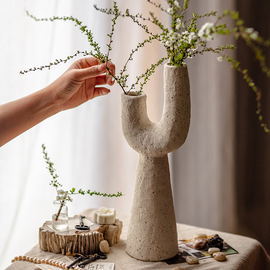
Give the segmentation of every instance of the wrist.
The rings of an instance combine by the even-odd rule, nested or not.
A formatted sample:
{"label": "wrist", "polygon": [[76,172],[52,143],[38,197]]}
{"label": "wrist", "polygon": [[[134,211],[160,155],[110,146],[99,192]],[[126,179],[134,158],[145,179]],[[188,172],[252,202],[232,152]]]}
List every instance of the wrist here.
{"label": "wrist", "polygon": [[62,111],[61,106],[61,100],[56,93],[53,85],[52,84],[47,86],[46,87],[39,91],[41,96],[42,103],[40,105],[40,109],[47,111],[48,114],[53,115]]}

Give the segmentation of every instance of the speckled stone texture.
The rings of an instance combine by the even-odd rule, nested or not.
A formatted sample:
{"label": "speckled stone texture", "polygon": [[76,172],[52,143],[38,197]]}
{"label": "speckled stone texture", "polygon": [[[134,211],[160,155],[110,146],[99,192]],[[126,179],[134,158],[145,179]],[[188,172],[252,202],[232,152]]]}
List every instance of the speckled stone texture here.
{"label": "speckled stone texture", "polygon": [[131,210],[131,218],[128,233],[126,250],[129,255],[137,259],[147,261],[161,261],[175,256],[178,252],[176,223],[173,202],[170,180],[169,166],[167,154],[179,148],[185,142],[188,132],[190,121],[190,93],[188,72],[186,66],[182,67],[176,67],[165,65],[164,70],[164,88],[165,92],[164,109],[160,122],[154,123],[150,121],[147,115],[146,100],[146,95],[132,96],[122,94],[122,123],[123,133],[130,146],[139,153],[139,160],[137,166],[136,179],[132,209]]}

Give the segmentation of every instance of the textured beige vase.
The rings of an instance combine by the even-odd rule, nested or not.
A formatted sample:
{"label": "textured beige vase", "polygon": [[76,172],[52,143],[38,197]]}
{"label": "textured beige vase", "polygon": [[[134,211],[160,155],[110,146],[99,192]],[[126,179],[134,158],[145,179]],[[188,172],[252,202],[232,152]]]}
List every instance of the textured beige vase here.
{"label": "textured beige vase", "polygon": [[123,133],[130,146],[139,153],[139,160],[137,166],[136,178],[131,217],[128,232],[127,245],[126,250],[129,255],[137,259],[147,261],[159,261],[171,258],[178,253],[177,235],[175,215],[170,180],[169,166],[167,154],[172,151],[178,149],[185,141],[188,132],[190,121],[190,93],[188,72],[186,67],[176,67],[165,65],[164,70],[164,107],[162,117],[159,123],[152,123],[147,116],[146,99],[146,95],[132,96],[122,94],[122,123]]}

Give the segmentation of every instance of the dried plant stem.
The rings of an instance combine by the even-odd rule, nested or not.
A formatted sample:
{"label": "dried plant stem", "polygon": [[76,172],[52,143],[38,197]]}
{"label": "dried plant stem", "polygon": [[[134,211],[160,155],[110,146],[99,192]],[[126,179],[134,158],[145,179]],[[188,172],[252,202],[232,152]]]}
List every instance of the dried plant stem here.
{"label": "dried plant stem", "polygon": [[65,202],[63,201],[65,200],[62,200],[58,211],[56,215],[55,216],[55,221],[57,221],[59,217]]}

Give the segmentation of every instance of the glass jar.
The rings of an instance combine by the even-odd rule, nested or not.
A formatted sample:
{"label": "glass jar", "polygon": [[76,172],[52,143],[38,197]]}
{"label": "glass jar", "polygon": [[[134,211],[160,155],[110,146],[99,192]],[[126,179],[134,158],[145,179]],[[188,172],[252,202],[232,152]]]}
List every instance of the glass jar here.
{"label": "glass jar", "polygon": [[66,202],[56,200],[54,201],[53,202],[53,208],[52,223],[53,229],[55,229],[57,231],[64,231],[69,229],[68,224],[68,206],[67,208]]}

